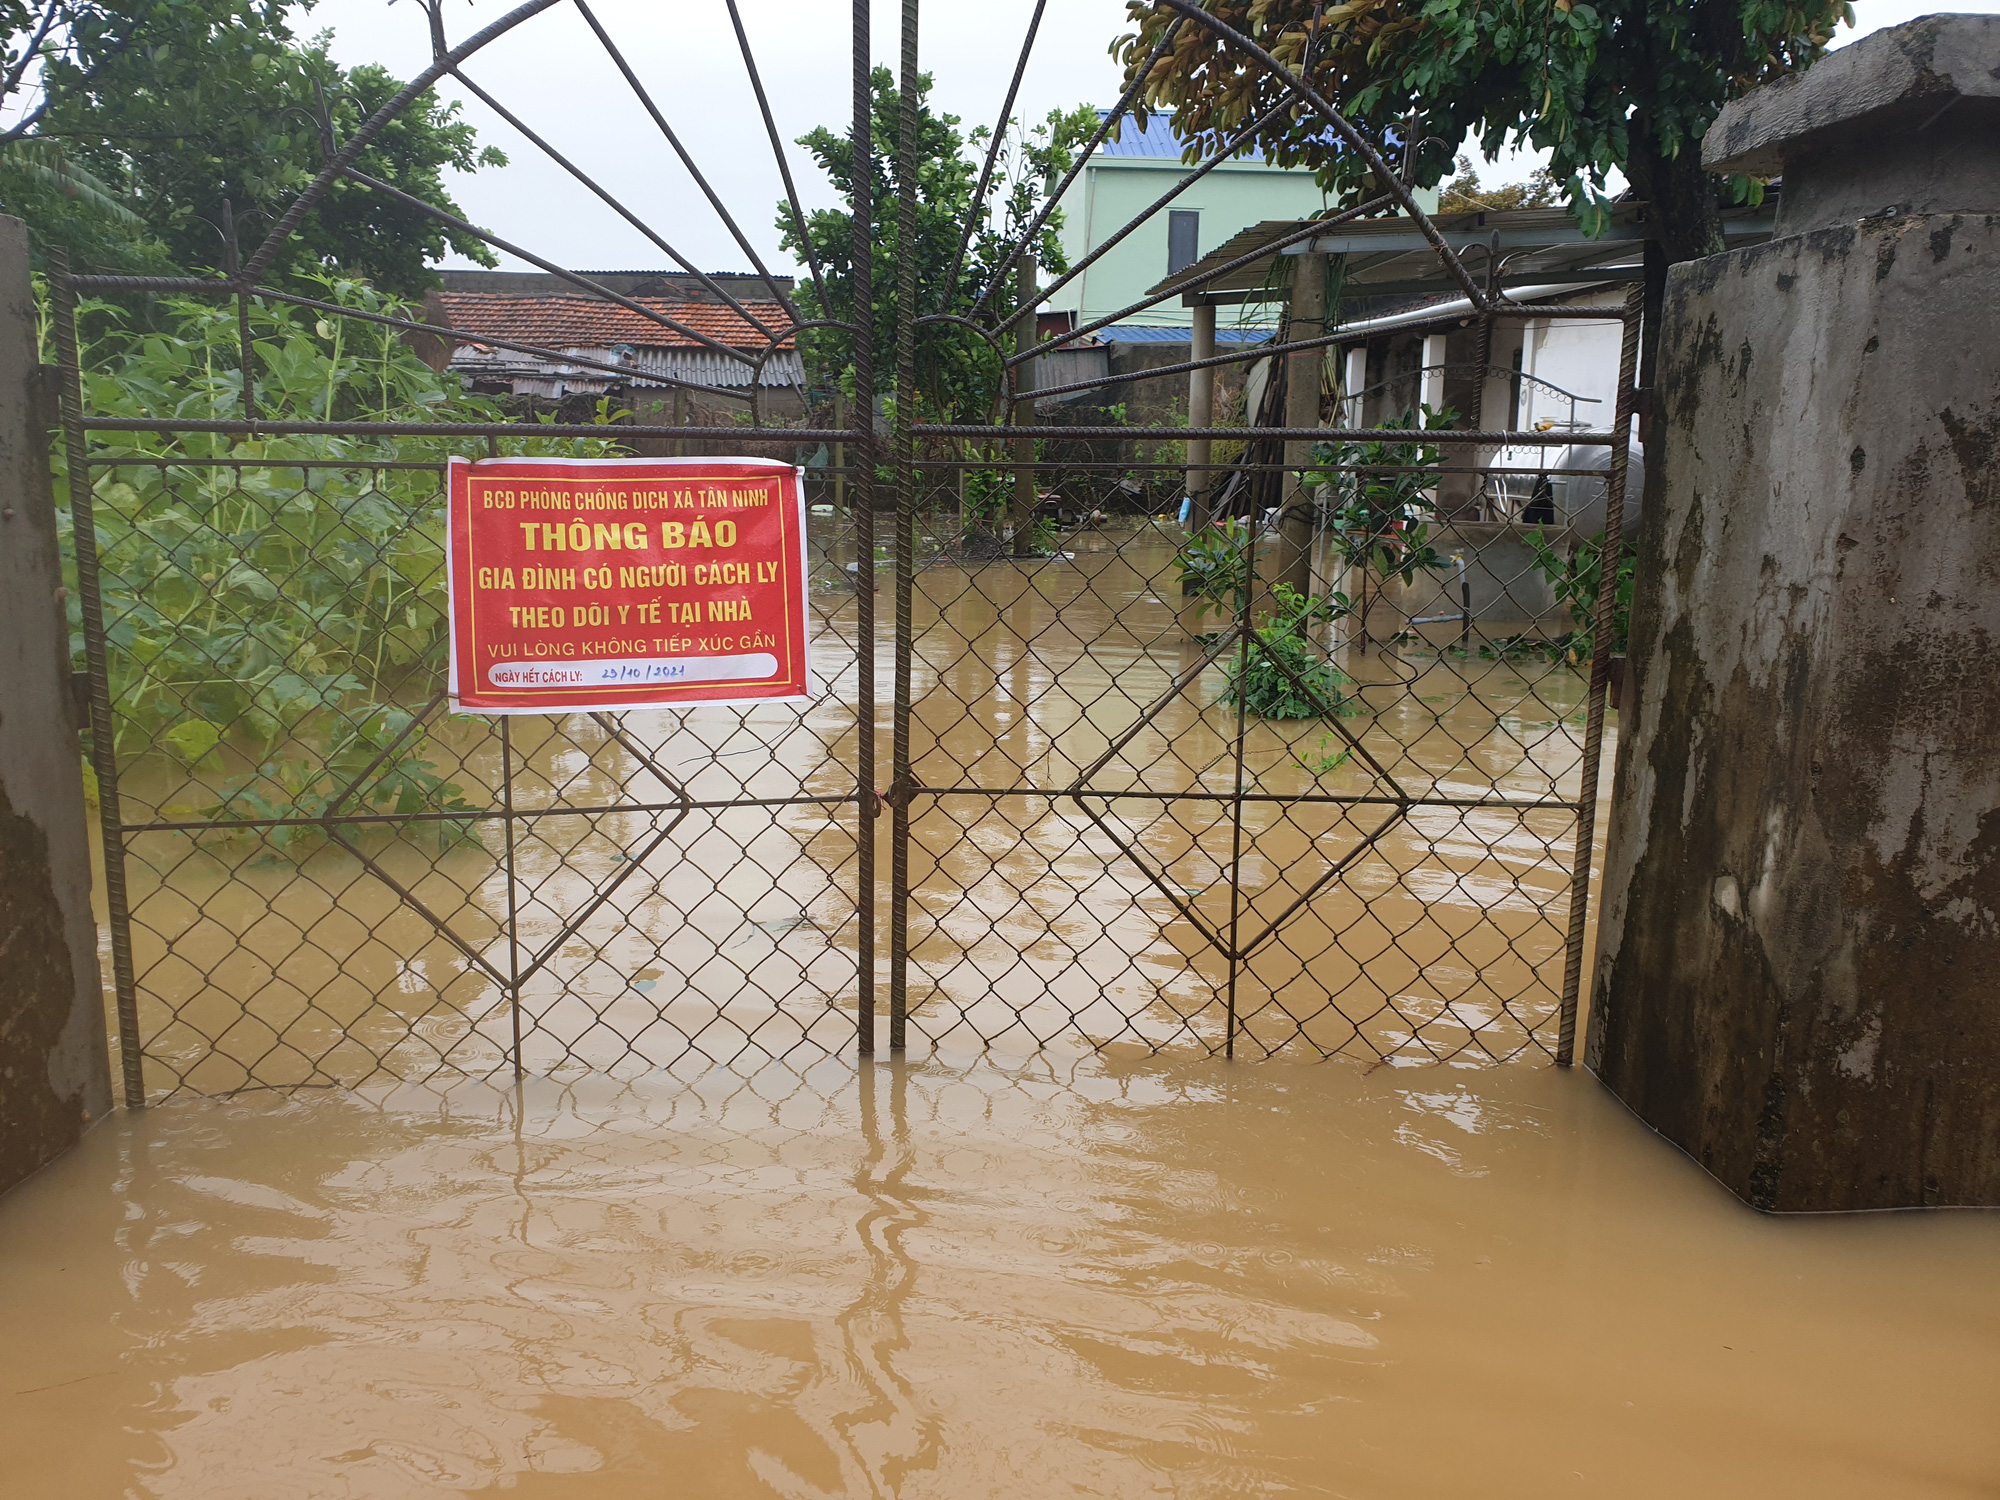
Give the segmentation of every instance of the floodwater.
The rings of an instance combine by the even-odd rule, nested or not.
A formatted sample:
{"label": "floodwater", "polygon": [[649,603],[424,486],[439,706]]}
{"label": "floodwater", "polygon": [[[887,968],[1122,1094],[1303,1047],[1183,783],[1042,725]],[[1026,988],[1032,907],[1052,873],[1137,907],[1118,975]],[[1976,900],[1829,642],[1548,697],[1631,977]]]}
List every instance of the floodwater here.
{"label": "floodwater", "polygon": [[[1353,712],[1335,719],[1251,722],[1240,767],[1223,669],[1202,664],[1175,574],[1177,533],[1145,522],[1074,536],[1070,555],[1044,563],[965,566],[934,559],[917,580],[911,742],[921,793],[911,811],[909,924],[912,1045],[1030,1051],[1057,1037],[1267,1054],[1287,1050],[1423,1057],[1541,1055],[1553,1045],[1563,960],[1583,716],[1578,676],[1537,659],[1489,659],[1430,646],[1340,652]],[[855,1027],[857,934],[853,594],[816,597],[817,669],[827,689],[812,705],[513,721],[511,799],[526,812],[510,852],[495,824],[441,847],[433,823],[400,837],[362,830],[353,849],[174,831],[138,834],[128,862],[142,1030],[153,1089],[364,1082],[505,1069],[516,1045],[505,975],[520,967],[520,1056],[528,1071],[626,1070],[845,1048]],[[422,752],[473,805],[499,804],[500,743],[490,721],[446,720]],[[127,778],[128,820],[187,818],[215,793],[154,757]],[[878,596],[878,785],[889,783],[892,590]],[[878,988],[887,968],[891,850],[888,818],[876,819]]]}
{"label": "floodwater", "polygon": [[326,1090],[181,1101],[104,1123],[72,1154],[0,1202],[0,1491],[9,1497],[372,1500],[495,1494],[528,1497],[977,1496],[1705,1497],[1992,1496],[2000,1484],[2000,1215],[1977,1212],[1777,1221],[1742,1210],[1582,1075],[1526,1065],[1379,1067],[1048,1055],[1014,1067],[975,1059],[669,1074],[372,1097]]}

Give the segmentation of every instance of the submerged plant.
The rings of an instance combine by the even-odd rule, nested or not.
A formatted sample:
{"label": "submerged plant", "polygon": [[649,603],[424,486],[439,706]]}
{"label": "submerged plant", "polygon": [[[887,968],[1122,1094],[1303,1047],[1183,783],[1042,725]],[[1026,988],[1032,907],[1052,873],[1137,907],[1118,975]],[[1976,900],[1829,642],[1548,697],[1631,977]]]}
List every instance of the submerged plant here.
{"label": "submerged plant", "polygon": [[1345,616],[1351,607],[1343,594],[1307,595],[1282,582],[1272,587],[1273,605],[1269,621],[1254,628],[1241,653],[1225,662],[1226,685],[1221,702],[1234,705],[1240,701],[1248,711],[1266,719],[1307,719],[1356,713],[1361,705],[1352,692],[1354,681],[1330,662],[1311,637],[1312,626]]}
{"label": "submerged plant", "polygon": [[[1393,577],[1412,584],[1418,572],[1438,572],[1451,565],[1432,542],[1441,518],[1436,493],[1442,450],[1435,443],[1382,441],[1318,444],[1312,456],[1320,467],[1303,475],[1302,484],[1324,505],[1334,549],[1348,566],[1373,569],[1385,582]],[[1421,406],[1382,423],[1383,427],[1414,432],[1451,426],[1458,413]]]}
{"label": "submerged plant", "polygon": [[1241,520],[1233,517],[1198,530],[1184,542],[1176,558],[1181,596],[1197,601],[1197,614],[1215,614],[1219,621],[1240,617],[1248,604],[1251,565],[1249,527]]}
{"label": "submerged plant", "polygon": [[[1568,609],[1575,628],[1552,646],[1571,665],[1585,665],[1594,658],[1598,603],[1602,587],[1604,537],[1602,532],[1574,544],[1566,551],[1560,550],[1538,529],[1526,535],[1537,571],[1549,582],[1558,602]],[[1609,648],[1613,654],[1623,654],[1627,648],[1637,555],[1636,545],[1626,542],[1620,552],[1612,602],[1613,637]]]}

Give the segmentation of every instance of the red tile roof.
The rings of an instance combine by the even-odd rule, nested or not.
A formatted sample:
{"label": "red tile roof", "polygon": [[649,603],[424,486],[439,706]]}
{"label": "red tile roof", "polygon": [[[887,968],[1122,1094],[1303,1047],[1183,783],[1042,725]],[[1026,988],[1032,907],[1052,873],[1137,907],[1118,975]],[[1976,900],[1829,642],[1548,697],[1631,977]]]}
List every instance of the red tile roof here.
{"label": "red tile roof", "polygon": [[[480,334],[555,349],[628,345],[636,347],[700,347],[699,342],[618,304],[581,296],[514,296],[499,293],[434,293],[454,330],[462,330],[466,342],[476,342]],[[634,298],[638,304],[730,347],[760,352],[769,342],[765,336],[727,305],[672,299]],[[775,331],[788,330],[791,321],[777,303],[745,301],[742,305]]]}

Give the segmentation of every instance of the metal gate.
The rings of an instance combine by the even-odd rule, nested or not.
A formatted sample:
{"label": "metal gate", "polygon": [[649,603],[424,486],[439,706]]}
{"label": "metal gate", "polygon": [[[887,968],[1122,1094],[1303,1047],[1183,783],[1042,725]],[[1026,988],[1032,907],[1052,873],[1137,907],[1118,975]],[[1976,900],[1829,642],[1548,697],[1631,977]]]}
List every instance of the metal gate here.
{"label": "metal gate", "polygon": [[[573,1069],[625,1072],[754,1055],[1085,1044],[1406,1058],[1572,1056],[1616,588],[1578,635],[1495,634],[1473,608],[1468,577],[1532,594],[1518,520],[1491,523],[1510,563],[1453,530],[1453,506],[1506,489],[1501,450],[1604,445],[1602,559],[1618,559],[1639,310],[1517,305],[1500,290],[1497,238],[1478,278],[1358,132],[1266,52],[1186,0],[1157,0],[1182,26],[1205,28],[1375,165],[1386,192],[1291,238],[1391,210],[1409,216],[1467,303],[1441,325],[1622,317],[1621,397],[1609,430],[1560,432],[1213,424],[1157,434],[1045,421],[1022,379],[1039,358],[1238,268],[1226,264],[1094,323],[1021,340],[1048,288],[1004,310],[1004,262],[976,320],[950,320],[921,305],[912,253],[918,147],[907,109],[898,143],[896,204],[854,203],[853,305],[868,308],[877,225],[901,224],[894,349],[875,350],[873,327],[807,323],[774,279],[754,306],[708,283],[766,342],[715,352],[752,369],[746,384],[654,380],[748,409],[730,440],[831,454],[814,472],[812,632],[821,691],[813,705],[487,721],[447,714],[439,537],[443,464],[451,453],[609,452],[689,441],[685,425],[537,422],[461,407],[425,423],[315,410],[285,374],[295,353],[367,348],[388,372],[422,324],[350,287],[313,298],[259,283],[310,206],[343,180],[447,218],[355,166],[364,146],[428,85],[454,76],[677,261],[674,247],[473,82],[480,50],[520,26],[587,25],[754,262],[756,257],[652,95],[586,5],[533,0],[454,47],[433,10],[435,63],[345,142],[323,125],[325,168],[257,246],[215,279],[52,274],[67,477],[125,1097]],[[162,297],[204,341],[203,417],[183,389],[135,403],[99,377],[94,298]],[[762,419],[757,372],[812,327],[848,327],[858,391],[893,368],[893,424],[860,411],[779,428]],[[996,351],[992,421],[918,421],[918,331],[944,321]],[[1294,317],[1273,339],[1155,369],[1153,379],[1250,366],[1314,383],[1343,334]],[[671,313],[451,219],[577,290],[714,345]],[[871,153],[867,0],[853,3],[853,148]],[[592,360],[463,327],[452,336],[589,370]],[[918,4],[902,6],[902,98],[916,93]],[[1190,482],[1189,525],[1153,513],[1162,477]],[[1038,3],[992,147],[998,150],[1043,9]],[[1224,511],[1221,475],[1276,500]],[[1130,114],[1136,85],[1107,114],[1084,159]],[[967,474],[1003,498],[981,512],[964,501]],[[1386,477],[1398,498],[1384,510],[1363,482]],[[762,120],[801,215],[769,107]],[[742,63],[765,98],[741,21]]]}

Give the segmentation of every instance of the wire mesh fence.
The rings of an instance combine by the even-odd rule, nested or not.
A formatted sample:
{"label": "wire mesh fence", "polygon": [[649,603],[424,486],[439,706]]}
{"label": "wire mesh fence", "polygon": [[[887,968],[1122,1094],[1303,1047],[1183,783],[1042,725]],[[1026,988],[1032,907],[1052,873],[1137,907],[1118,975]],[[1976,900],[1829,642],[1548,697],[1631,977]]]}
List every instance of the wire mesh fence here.
{"label": "wire mesh fence", "polygon": [[[301,342],[351,323],[397,361],[415,315],[258,286],[285,223],[226,280],[54,274],[80,653],[86,658],[126,1098],[510,1073],[631,1075],[690,1062],[794,1064],[859,1048],[1192,1047],[1236,1057],[1300,1050],[1402,1060],[1571,1056],[1632,413],[1623,394],[1607,431],[1358,425],[1358,395],[1333,383],[1304,426],[1059,426],[1021,383],[1035,358],[1090,332],[1088,324],[1002,355],[1030,302],[1002,310],[1006,263],[964,327],[993,355],[990,425],[922,411],[914,365],[923,309],[911,275],[898,275],[893,411],[819,400],[789,429],[760,422],[757,371],[815,329],[843,331],[855,389],[873,388],[874,329],[804,317],[784,292],[742,311],[753,337],[742,440],[808,463],[811,703],[487,719],[448,711],[442,473],[450,454],[643,452],[687,437],[675,427],[509,420],[488,406],[342,413],[286,387]],[[125,403],[87,367],[79,298],[165,296],[208,309],[208,405]],[[1424,228],[1478,319],[1623,320],[1622,393],[1631,391],[1640,308],[1525,307],[1478,286],[1401,184],[1324,224],[1397,207]],[[1289,320],[1238,353],[1162,367],[1171,380],[1227,364],[1318,385],[1340,336]],[[866,307],[871,239],[886,216],[859,193],[852,295]],[[432,80],[549,5],[535,2],[439,57]],[[869,144],[866,3],[857,6],[855,143]],[[681,328],[670,314],[537,259],[580,292]],[[305,196],[358,179],[344,147]],[[592,360],[500,338],[494,344],[584,369]],[[1554,503],[1547,455],[1562,448],[1571,495]],[[902,203],[911,209],[914,140],[902,142]]]}

